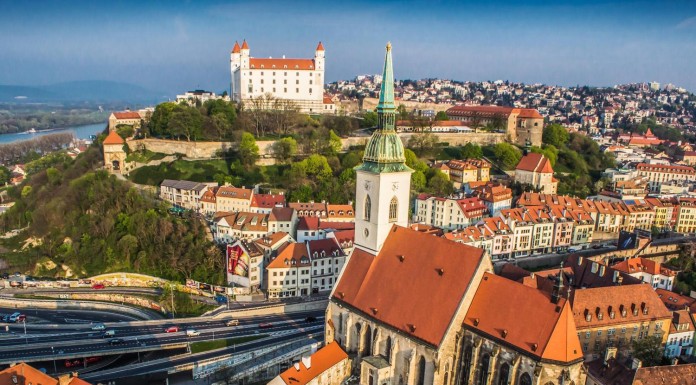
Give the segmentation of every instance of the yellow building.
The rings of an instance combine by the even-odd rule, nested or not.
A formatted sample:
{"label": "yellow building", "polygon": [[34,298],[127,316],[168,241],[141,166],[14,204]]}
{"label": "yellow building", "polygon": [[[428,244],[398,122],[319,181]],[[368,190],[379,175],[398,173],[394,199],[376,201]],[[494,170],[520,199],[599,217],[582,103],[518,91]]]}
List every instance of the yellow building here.
{"label": "yellow building", "polygon": [[691,233],[696,231],[696,198],[680,198],[679,203],[675,229],[676,232],[685,233]]}

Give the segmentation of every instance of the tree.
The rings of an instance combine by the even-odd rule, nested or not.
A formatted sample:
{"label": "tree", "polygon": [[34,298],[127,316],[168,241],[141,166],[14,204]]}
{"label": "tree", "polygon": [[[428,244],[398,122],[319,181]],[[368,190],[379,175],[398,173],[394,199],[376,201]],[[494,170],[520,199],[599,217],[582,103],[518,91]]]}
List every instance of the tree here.
{"label": "tree", "polygon": [[411,190],[415,191],[416,192],[422,192],[425,190],[426,184],[426,178],[425,174],[421,171],[417,170],[419,171],[414,171],[411,175]]}
{"label": "tree", "polygon": [[483,157],[483,153],[482,148],[478,145],[474,143],[468,143],[462,147],[461,152],[461,157],[464,159],[480,159]]}
{"label": "tree", "polygon": [[558,148],[564,147],[569,140],[570,136],[565,128],[559,124],[554,123],[548,125],[543,129],[542,140],[543,143],[552,145]]}
{"label": "tree", "polygon": [[445,111],[438,111],[435,116],[435,120],[440,121],[445,121],[449,119]]}
{"label": "tree", "polygon": [[287,163],[291,162],[293,157],[297,154],[297,143],[295,139],[291,137],[286,137],[277,141],[272,145],[272,149],[274,157],[283,163]]}
{"label": "tree", "polygon": [[360,122],[360,127],[365,128],[370,128],[377,127],[378,123],[378,116],[376,112],[372,111],[368,111],[363,115],[363,119]]}
{"label": "tree", "polygon": [[253,135],[249,133],[245,132],[242,135],[241,140],[239,146],[239,156],[241,163],[248,166],[254,164],[259,157],[259,148]]}
{"label": "tree", "polygon": [[196,140],[201,135],[202,123],[202,118],[200,112],[195,108],[187,106],[178,106],[172,113],[168,123],[167,128],[172,136],[178,137],[182,136],[186,137],[187,141]]}
{"label": "tree", "polygon": [[555,146],[551,145],[545,145],[541,148],[536,146],[531,147],[530,151],[534,153],[538,153],[544,155],[551,163],[552,167],[555,166],[556,162],[558,158],[558,150]]}
{"label": "tree", "polygon": [[5,167],[0,165],[0,186],[5,185],[10,181],[12,175],[9,169]]}
{"label": "tree", "polygon": [[230,124],[228,119],[224,113],[216,113],[210,117],[210,121],[213,127],[217,133],[219,139],[222,139],[225,135],[231,128],[233,124]]}
{"label": "tree", "polygon": [[342,141],[340,137],[332,130],[330,130],[329,133],[329,140],[328,142],[329,154],[334,155],[338,153],[342,148]]}
{"label": "tree", "polygon": [[178,105],[172,102],[166,102],[160,104],[156,106],[149,123],[150,133],[153,136],[160,137],[165,136],[169,136],[169,132],[168,128],[169,120],[174,110]]}
{"label": "tree", "polygon": [[434,175],[428,181],[428,188],[432,194],[439,196],[447,196],[453,193],[454,189],[452,183],[446,175],[439,170],[435,170]]}
{"label": "tree", "polygon": [[663,350],[661,346],[661,338],[657,336],[653,335],[640,339],[634,340],[632,343],[633,356],[642,361],[642,365],[645,367],[656,366],[660,364],[662,359]]}
{"label": "tree", "polygon": [[418,133],[412,134],[407,143],[408,147],[413,149],[419,156],[424,156],[432,153],[434,150],[438,142],[437,137],[433,134],[429,132],[424,133]]}
{"label": "tree", "polygon": [[499,143],[494,146],[493,151],[494,156],[498,162],[500,166],[508,170],[514,169],[514,168],[519,162],[522,156],[521,151],[516,147],[510,144],[506,143]]}

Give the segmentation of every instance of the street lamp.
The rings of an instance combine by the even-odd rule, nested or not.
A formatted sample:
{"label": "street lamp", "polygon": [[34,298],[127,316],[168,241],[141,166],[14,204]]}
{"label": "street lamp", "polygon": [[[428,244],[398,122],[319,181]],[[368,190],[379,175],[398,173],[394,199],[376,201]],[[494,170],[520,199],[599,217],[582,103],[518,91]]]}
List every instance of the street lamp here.
{"label": "street lamp", "polygon": [[57,370],[55,356],[54,348],[55,347],[51,346],[53,360],[54,368],[54,373],[57,373]]}
{"label": "street lamp", "polygon": [[28,340],[26,328],[26,319],[23,319],[24,332],[25,338],[25,344],[28,344]]}

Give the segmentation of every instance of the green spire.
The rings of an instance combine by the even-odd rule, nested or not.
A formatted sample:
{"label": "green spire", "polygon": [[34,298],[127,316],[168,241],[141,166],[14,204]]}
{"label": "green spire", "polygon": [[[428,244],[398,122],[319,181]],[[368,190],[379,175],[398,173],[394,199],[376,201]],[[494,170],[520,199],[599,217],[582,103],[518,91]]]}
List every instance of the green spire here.
{"label": "green spire", "polygon": [[368,171],[375,173],[413,171],[405,165],[405,159],[403,143],[395,130],[395,119],[396,117],[394,99],[394,78],[392,66],[391,45],[389,42],[386,47],[385,63],[381,87],[379,103],[377,107],[378,119],[378,127],[373,133],[366,146],[362,164],[356,167],[356,170]]}

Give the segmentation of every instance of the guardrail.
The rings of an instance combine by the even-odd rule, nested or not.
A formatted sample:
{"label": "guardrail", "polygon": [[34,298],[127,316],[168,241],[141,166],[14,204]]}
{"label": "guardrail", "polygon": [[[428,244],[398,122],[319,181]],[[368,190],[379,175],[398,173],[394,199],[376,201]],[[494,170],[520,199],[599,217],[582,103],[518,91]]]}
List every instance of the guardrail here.
{"label": "guardrail", "polygon": [[75,352],[61,353],[61,350],[57,350],[54,354],[34,355],[26,357],[19,357],[11,359],[0,359],[0,364],[11,364],[19,362],[32,362],[58,360],[67,359],[82,358],[86,356],[97,356],[121,354],[133,353],[153,350],[186,348],[188,342],[180,342],[182,343],[158,344],[141,344],[140,347],[129,347],[91,350],[88,352]]}
{"label": "guardrail", "polygon": [[93,310],[102,310],[123,313],[142,319],[149,320],[154,318],[151,313],[133,307],[104,302],[94,301],[76,301],[29,299],[10,297],[4,296],[0,296],[0,306],[12,308],[19,308],[18,304],[25,304],[20,308],[34,307],[32,308],[51,309]]}
{"label": "guardrail", "polygon": [[265,315],[283,313],[283,314],[301,312],[316,310],[325,310],[328,305],[328,299],[288,304],[282,303],[274,304],[266,306],[259,306],[246,309],[235,309],[222,311],[212,316],[214,319],[233,317],[246,316]]}

